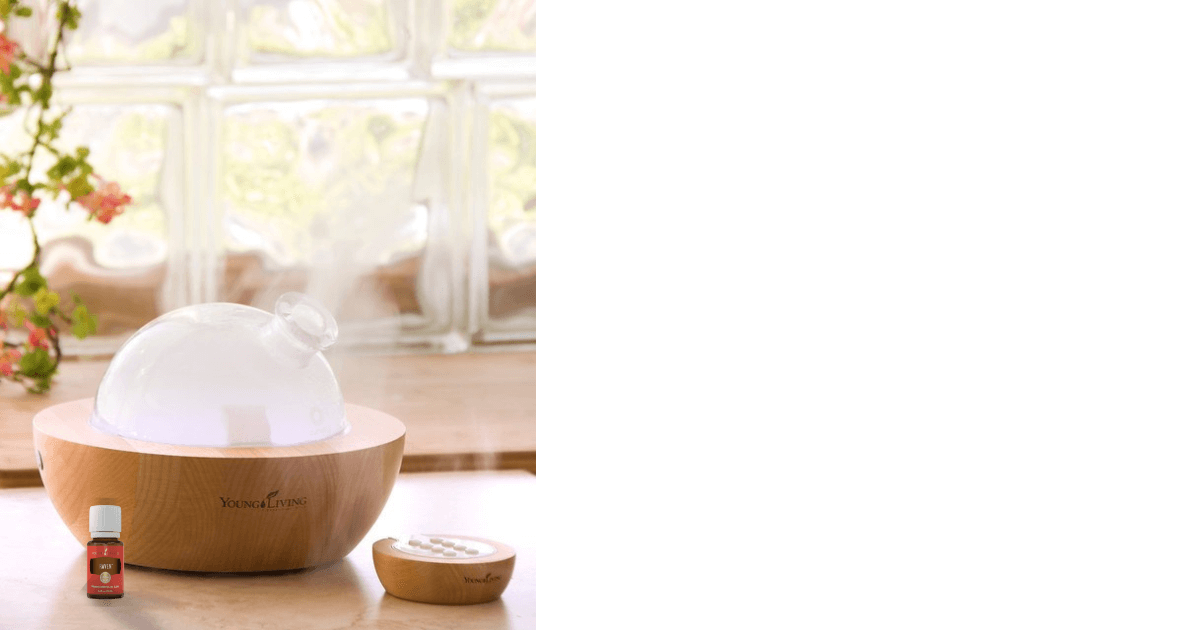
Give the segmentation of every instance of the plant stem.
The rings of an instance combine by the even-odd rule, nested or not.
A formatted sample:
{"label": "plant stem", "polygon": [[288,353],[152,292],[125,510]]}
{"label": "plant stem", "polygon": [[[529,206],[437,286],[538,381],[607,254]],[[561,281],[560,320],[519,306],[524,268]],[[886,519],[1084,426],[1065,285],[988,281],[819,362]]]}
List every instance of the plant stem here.
{"label": "plant stem", "polygon": [[[66,23],[65,19],[60,19],[53,44],[45,67],[39,67],[39,73],[42,77],[42,84],[39,88],[52,85],[52,78],[56,71],[56,62],[59,51],[60,45],[64,37]],[[34,141],[28,155],[28,163],[26,167],[25,181],[29,183],[36,151],[42,145],[42,137],[45,129],[44,124],[44,117],[49,105],[49,95],[43,100],[39,102],[38,113],[36,124],[37,131],[34,137]],[[69,2],[65,0],[58,4],[60,14],[64,14],[69,6]],[[39,252],[35,232],[35,262]]]}
{"label": "plant stem", "polygon": [[[52,95],[52,80],[55,73],[60,47],[65,35],[67,13],[70,7],[70,0],[62,0],[56,3],[58,11],[58,25],[47,63],[43,66],[22,54],[21,59],[35,68],[43,80],[37,91],[45,96],[35,97],[37,109],[36,131],[33,135],[33,143],[27,155],[23,181],[26,187],[26,194],[32,196],[33,185],[30,180],[35,159],[39,148],[44,148],[58,156],[58,151],[49,146],[54,134],[47,134],[46,117]],[[27,215],[32,238],[33,250],[30,262],[23,268],[16,272],[0,294],[1,300],[13,292],[19,279],[26,271],[37,268],[41,252],[41,245],[33,220],[34,211]],[[51,374],[55,374],[62,357],[58,331],[58,327],[51,323],[46,330],[46,335],[51,343],[53,354]],[[35,390],[33,381],[18,372],[10,377],[31,391]],[[71,320],[55,307],[47,315],[56,314],[70,324]],[[70,108],[52,123],[57,127]],[[2,347],[19,347],[0,338],[3,343]],[[44,391],[45,385],[37,386],[36,391]],[[0,312],[0,319],[5,315]]]}

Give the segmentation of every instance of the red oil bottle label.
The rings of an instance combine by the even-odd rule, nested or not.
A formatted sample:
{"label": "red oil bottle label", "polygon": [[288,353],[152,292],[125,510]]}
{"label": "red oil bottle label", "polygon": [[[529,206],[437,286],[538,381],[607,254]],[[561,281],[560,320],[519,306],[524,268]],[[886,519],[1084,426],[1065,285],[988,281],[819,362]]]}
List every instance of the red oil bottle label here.
{"label": "red oil bottle label", "polygon": [[91,595],[114,595],[123,594],[124,563],[123,558],[124,547],[119,545],[87,545],[88,560],[87,593]]}

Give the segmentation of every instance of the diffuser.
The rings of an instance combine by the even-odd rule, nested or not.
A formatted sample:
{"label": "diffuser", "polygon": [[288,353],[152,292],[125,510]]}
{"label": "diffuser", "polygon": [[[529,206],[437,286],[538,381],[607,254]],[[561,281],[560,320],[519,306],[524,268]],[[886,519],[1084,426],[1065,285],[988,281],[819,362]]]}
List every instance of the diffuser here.
{"label": "diffuser", "polygon": [[388,414],[343,402],[336,378],[321,352],[337,339],[336,321],[319,303],[304,295],[289,292],[278,300],[274,314],[237,304],[204,304],[171,311],[141,328],[116,352],[95,397],[52,406],[36,415],[33,422],[35,450],[43,484],[60,517],[82,545],[88,540],[89,505],[116,505],[122,507],[126,563],[175,570],[231,572],[266,571],[307,567],[341,559],[361,541],[386,504],[400,467],[405,437],[404,424]]}

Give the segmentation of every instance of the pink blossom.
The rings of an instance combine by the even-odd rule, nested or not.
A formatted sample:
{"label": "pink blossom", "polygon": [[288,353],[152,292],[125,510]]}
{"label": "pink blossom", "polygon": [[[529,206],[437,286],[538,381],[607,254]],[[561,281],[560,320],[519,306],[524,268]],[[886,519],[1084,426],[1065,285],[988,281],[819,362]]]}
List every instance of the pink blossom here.
{"label": "pink blossom", "polygon": [[122,192],[118,184],[101,179],[100,184],[95,190],[75,200],[88,210],[89,214],[102,223],[107,224],[114,218],[124,212],[125,208],[132,200],[130,196]]}
{"label": "pink blossom", "polygon": [[21,359],[21,353],[15,349],[0,351],[0,375],[11,377],[14,372],[13,366]]}
{"label": "pink blossom", "polygon": [[47,330],[34,325],[29,320],[24,323],[30,331],[28,339],[28,343],[31,347],[49,349],[49,344],[48,342],[49,334]]}
{"label": "pink blossom", "polygon": [[0,33],[0,71],[6,74],[10,72],[10,66],[18,51],[19,47],[17,43]]}
{"label": "pink blossom", "polygon": [[41,200],[23,191],[19,191],[14,196],[12,184],[0,188],[0,206],[11,209],[28,217],[39,207]]}
{"label": "pink blossom", "polygon": [[39,207],[41,200],[26,193],[21,192],[9,205],[13,210],[26,216],[31,216],[35,210]]}

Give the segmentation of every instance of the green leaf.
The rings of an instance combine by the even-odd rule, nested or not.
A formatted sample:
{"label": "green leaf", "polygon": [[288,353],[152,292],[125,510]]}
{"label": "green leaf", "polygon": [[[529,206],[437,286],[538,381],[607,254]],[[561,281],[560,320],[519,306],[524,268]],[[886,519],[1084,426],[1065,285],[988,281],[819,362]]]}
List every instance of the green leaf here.
{"label": "green leaf", "polygon": [[33,378],[35,384],[26,386],[27,391],[36,394],[41,394],[49,391],[51,384],[51,375]]}
{"label": "green leaf", "polygon": [[90,150],[86,147],[80,147],[76,148],[76,159],[79,171],[83,175],[90,175],[93,171],[93,167],[88,163],[87,159],[90,154]]}
{"label": "green leaf", "polygon": [[22,6],[16,10],[16,14],[21,17],[28,17],[32,16],[32,10],[30,7],[26,7]]}
{"label": "green leaf", "polygon": [[12,326],[19,327],[23,326],[28,316],[28,312],[24,308],[20,301],[14,299],[8,307],[8,317]]}
{"label": "green leaf", "polygon": [[35,310],[39,315],[48,315],[61,301],[59,294],[48,289],[48,287],[43,287],[34,294]]}
{"label": "green leaf", "polygon": [[66,2],[60,2],[56,14],[57,19],[65,24],[69,29],[74,30],[78,28],[81,12],[77,9]]}
{"label": "green leaf", "polygon": [[[53,93],[52,83],[48,82],[43,82],[36,90],[33,94],[34,99],[42,103],[44,107],[49,107],[49,101]],[[48,131],[52,129],[52,125],[43,124],[43,128]]]}
{"label": "green leaf", "polygon": [[77,163],[76,158],[69,156],[63,156],[52,166],[47,171],[47,176],[52,180],[60,180],[75,170]]}
{"label": "green leaf", "polygon": [[43,348],[36,348],[23,354],[18,363],[20,371],[23,375],[31,377],[50,377],[54,372],[56,367],[48,351]]}
{"label": "green leaf", "polygon": [[39,290],[47,287],[47,283],[36,267],[30,267],[21,272],[20,278],[14,288],[15,293],[23,297],[30,297],[35,295]]}
{"label": "green leaf", "polygon": [[89,313],[86,307],[82,304],[78,304],[73,311],[72,316],[72,334],[79,339],[83,339],[89,335],[93,334],[97,331],[98,319]]}
{"label": "green leaf", "polygon": [[66,183],[66,188],[73,199],[77,199],[86,195],[94,191],[94,187],[87,181],[87,175],[80,175]]}
{"label": "green leaf", "polygon": [[28,314],[28,320],[34,325],[40,328],[50,328],[53,324],[49,317],[46,315],[42,315],[35,313]]}

